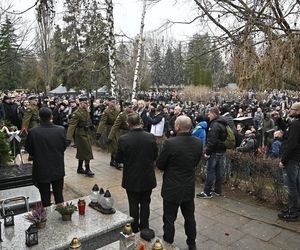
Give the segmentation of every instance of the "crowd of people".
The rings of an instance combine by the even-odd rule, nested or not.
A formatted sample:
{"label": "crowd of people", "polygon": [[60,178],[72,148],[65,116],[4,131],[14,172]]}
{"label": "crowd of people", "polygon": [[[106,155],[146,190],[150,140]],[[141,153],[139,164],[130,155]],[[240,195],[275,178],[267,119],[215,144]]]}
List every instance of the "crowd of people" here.
{"label": "crowd of people", "polygon": [[[239,152],[255,154],[259,152],[270,158],[278,158],[287,175],[285,182],[289,192],[289,208],[278,215],[283,220],[296,220],[298,216],[300,188],[300,95],[296,92],[273,91],[261,93],[250,91],[240,93],[238,100],[226,99],[224,95],[213,92],[209,101],[183,101],[183,95],[175,91],[163,92],[139,92],[136,99],[123,101],[117,100],[113,97],[106,97],[102,99],[95,99],[82,96],[76,97],[50,97],[5,94],[0,105],[0,119],[20,129],[30,130],[40,123],[39,112],[45,108],[51,111],[53,124],[64,127],[66,134],[66,147],[72,143],[76,146],[78,163],[77,173],[90,177],[94,176],[89,164],[93,157],[92,147],[93,141],[98,141],[100,146],[108,149],[111,155],[110,166],[123,171],[123,180],[122,185],[126,190],[128,197],[130,214],[135,220],[132,225],[135,232],[148,227],[150,197],[151,191],[156,185],[154,173],[151,168],[154,164],[164,172],[162,195],[164,202],[164,240],[171,243],[174,239],[174,222],[176,218],[178,207],[180,207],[186,221],[187,243],[192,250],[195,245],[196,229],[194,214],[195,181],[194,170],[203,154],[206,164],[206,178],[203,192],[196,194],[197,198],[209,198],[222,195],[222,185],[226,159],[227,141],[231,132],[234,139],[234,148]],[[141,179],[132,186],[132,180]],[[139,170],[140,165],[144,165],[144,171]],[[146,145],[136,147],[139,142]],[[29,153],[31,149],[27,146]]]}

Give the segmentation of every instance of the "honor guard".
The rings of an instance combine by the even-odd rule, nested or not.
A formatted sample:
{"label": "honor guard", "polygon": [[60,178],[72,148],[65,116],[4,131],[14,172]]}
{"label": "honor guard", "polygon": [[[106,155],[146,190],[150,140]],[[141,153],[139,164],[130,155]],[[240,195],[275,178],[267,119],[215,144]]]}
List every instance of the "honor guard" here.
{"label": "honor guard", "polygon": [[[94,173],[90,170],[90,166],[89,164],[91,159],[93,159],[92,147],[91,132],[94,128],[92,123],[88,109],[88,101],[86,97],[79,97],[79,106],[77,110],[73,113],[69,121],[69,126],[67,132],[67,141],[69,146],[75,131],[75,138],[77,149],[76,158],[78,159],[78,163],[77,174],[84,174],[89,177],[93,177]],[[83,169],[83,162],[85,162],[85,169]]]}
{"label": "honor guard", "polygon": [[29,105],[25,110],[22,122],[22,129],[24,129],[28,130],[32,128],[37,127],[39,124],[39,117],[37,104],[38,102],[38,97],[33,95],[28,97]]}
{"label": "honor guard", "polygon": [[[97,139],[103,139],[102,142],[107,142],[107,138],[116,119],[119,113],[119,109],[116,108],[116,103],[114,98],[113,97],[109,97],[107,101],[107,105],[108,105],[101,116],[100,122],[96,132]],[[111,158],[110,165],[116,167],[117,165],[115,159],[115,153],[116,155],[115,147],[111,144],[108,145],[108,150],[111,154]]]}

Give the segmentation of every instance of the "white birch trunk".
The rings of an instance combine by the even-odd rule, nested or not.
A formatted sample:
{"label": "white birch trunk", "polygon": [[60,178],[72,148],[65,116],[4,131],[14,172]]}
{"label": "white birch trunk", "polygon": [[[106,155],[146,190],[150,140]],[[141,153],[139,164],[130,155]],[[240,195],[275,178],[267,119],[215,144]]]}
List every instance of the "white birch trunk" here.
{"label": "white birch trunk", "polygon": [[143,43],[143,38],[144,22],[146,11],[147,0],[144,0],[143,4],[143,8],[141,22],[139,38],[138,43],[138,47],[136,63],[134,74],[133,86],[132,91],[132,98],[135,98],[138,79],[139,71],[140,66],[141,54]]}
{"label": "white birch trunk", "polygon": [[112,96],[116,97],[117,99],[118,93],[118,87],[116,77],[116,73],[115,58],[116,54],[115,43],[114,26],[113,9],[113,5],[112,0],[105,0],[107,7],[107,17],[108,35],[107,33],[108,44],[109,64],[110,76],[111,92]]}

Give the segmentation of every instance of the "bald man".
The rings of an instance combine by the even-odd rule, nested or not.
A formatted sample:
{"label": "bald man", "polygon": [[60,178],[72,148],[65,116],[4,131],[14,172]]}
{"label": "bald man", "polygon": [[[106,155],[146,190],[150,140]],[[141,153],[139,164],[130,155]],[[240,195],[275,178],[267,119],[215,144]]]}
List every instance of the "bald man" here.
{"label": "bald man", "polygon": [[163,240],[171,244],[174,242],[175,229],[174,225],[177,215],[179,206],[185,220],[184,226],[187,238],[186,242],[190,250],[191,249],[196,249],[196,245],[195,241],[196,237],[196,223],[194,215],[195,205],[194,206],[195,188],[195,168],[201,159],[203,147],[201,139],[192,136],[190,131],[192,123],[190,118],[186,116],[179,116],[175,122],[175,128],[177,136],[169,139],[165,142],[162,151],[157,160],[157,167],[164,171],[161,194],[163,198],[163,227],[164,233]]}

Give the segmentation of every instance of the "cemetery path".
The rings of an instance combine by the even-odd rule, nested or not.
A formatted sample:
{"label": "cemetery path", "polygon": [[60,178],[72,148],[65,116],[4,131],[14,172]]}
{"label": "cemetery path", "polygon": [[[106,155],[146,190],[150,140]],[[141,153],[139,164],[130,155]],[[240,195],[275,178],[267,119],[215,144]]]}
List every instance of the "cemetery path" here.
{"label": "cemetery path", "polygon": [[[265,207],[226,197],[226,193],[224,197],[214,197],[211,199],[195,199],[195,214],[197,225],[197,249],[300,249],[300,221],[296,222],[285,222],[277,219],[277,215],[278,211]],[[114,168],[109,166],[110,155],[98,148],[94,146],[94,160],[91,161],[91,169],[95,173],[95,177],[91,178],[76,174],[77,162],[75,158],[76,148],[68,148],[65,155],[66,173],[64,194],[66,200],[77,198],[83,196],[89,195],[94,183],[105,189],[109,189],[115,201],[115,208],[125,213],[128,213],[128,206],[126,192],[121,186],[122,172]],[[157,186],[152,193],[151,200],[150,227],[155,230],[156,235],[161,238],[163,234],[162,226],[163,202],[160,193],[162,182],[162,172],[156,170],[157,182]],[[180,211],[179,211],[176,223],[175,244],[181,249],[187,249],[185,242],[184,221]],[[202,191],[202,187],[198,182],[196,188],[196,192]]]}

